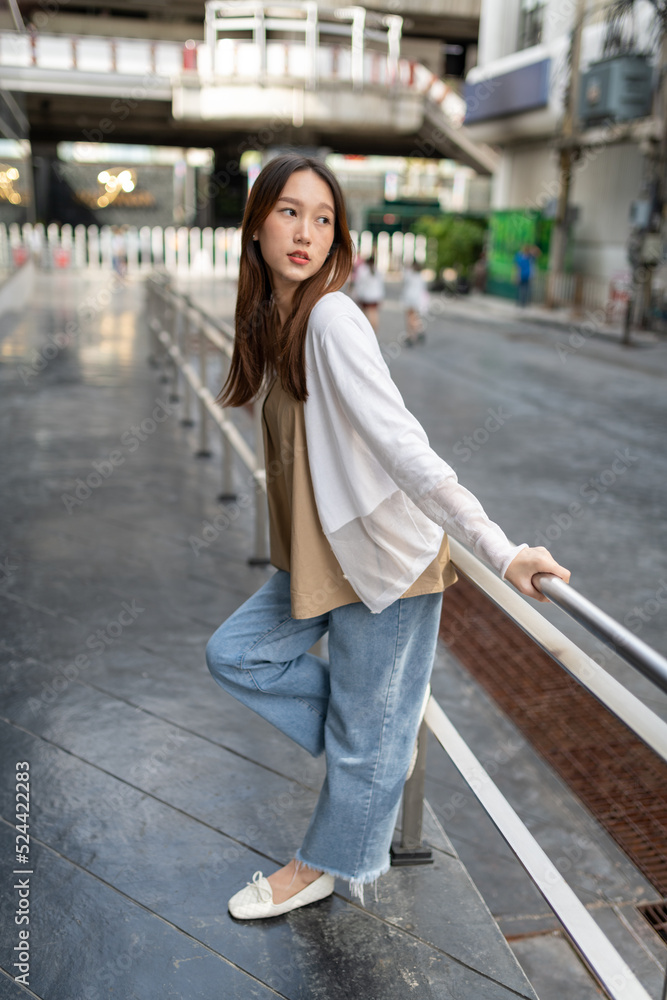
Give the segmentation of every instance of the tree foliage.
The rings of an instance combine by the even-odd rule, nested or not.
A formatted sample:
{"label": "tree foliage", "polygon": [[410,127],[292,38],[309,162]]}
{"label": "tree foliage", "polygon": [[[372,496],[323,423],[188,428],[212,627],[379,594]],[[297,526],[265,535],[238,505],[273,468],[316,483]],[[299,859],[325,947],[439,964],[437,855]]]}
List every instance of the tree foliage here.
{"label": "tree foliage", "polygon": [[[604,56],[610,56],[621,55],[638,51],[638,45],[636,35],[635,17],[639,4],[639,0],[614,0],[607,12],[604,42]],[[654,45],[645,50],[645,54],[650,55],[653,50],[657,48],[667,33],[667,0],[645,0],[653,9],[651,37]]]}
{"label": "tree foliage", "polygon": [[437,243],[437,253],[436,270],[439,275],[444,268],[455,268],[460,275],[467,275],[480,256],[484,245],[486,222],[483,220],[444,215],[439,217],[425,216],[417,220],[414,228],[416,233],[435,239]]}

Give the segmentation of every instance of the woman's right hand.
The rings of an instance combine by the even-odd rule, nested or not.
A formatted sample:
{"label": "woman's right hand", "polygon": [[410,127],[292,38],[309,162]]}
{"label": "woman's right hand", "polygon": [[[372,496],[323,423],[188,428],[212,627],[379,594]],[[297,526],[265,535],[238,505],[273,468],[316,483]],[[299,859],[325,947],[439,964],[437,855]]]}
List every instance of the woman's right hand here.
{"label": "woman's right hand", "polygon": [[532,579],[536,574],[545,573],[554,575],[568,583],[570,579],[570,571],[559,565],[553,558],[546,548],[539,546],[521,550],[510,564],[504,575],[504,579],[511,583],[519,592],[541,602],[545,602],[549,599],[539,592],[532,583]]}

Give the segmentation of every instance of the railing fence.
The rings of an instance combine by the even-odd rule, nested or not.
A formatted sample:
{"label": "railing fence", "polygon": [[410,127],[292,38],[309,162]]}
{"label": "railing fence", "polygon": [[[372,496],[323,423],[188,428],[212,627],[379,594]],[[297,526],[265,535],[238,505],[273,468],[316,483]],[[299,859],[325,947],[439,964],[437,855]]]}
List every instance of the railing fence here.
{"label": "railing fence", "polygon": [[[120,233],[113,226],[38,224],[0,223],[0,271],[11,268],[31,256],[36,266],[43,268],[103,271],[115,266],[130,275],[148,275],[157,268],[186,278],[213,277],[234,279],[238,277],[241,231],[235,227],[123,226]],[[577,274],[543,274],[539,272],[533,281],[533,300],[538,303],[548,303],[555,307],[570,306],[582,310],[603,309],[612,316],[618,297],[614,288],[605,279]],[[426,236],[400,232],[375,234],[365,230],[350,232],[354,243],[363,259],[375,252],[378,270],[384,275],[398,273],[416,261],[424,266],[433,256]]]}
{"label": "railing fence", "polygon": [[[234,278],[238,277],[241,233],[238,227],[143,227],[125,226],[120,233],[113,226],[38,224],[0,223],[0,268],[20,264],[30,255],[37,266],[44,268],[98,271],[117,267],[130,274],[148,274],[157,268],[186,277],[209,277]],[[376,237],[369,231],[351,231],[352,240],[364,258],[375,250],[379,272],[399,271],[417,261],[424,264],[427,258],[427,239],[422,235],[380,232]]]}
{"label": "railing fence", "polygon": [[[245,419],[243,429],[231,420],[231,411],[218,407],[210,385],[220,388],[226,379],[232,354],[234,331],[227,323],[213,319],[192,303],[188,296],[172,289],[168,274],[153,274],[146,284],[151,350],[149,361],[162,371],[162,381],[169,387],[170,401],[183,403],[183,426],[198,426],[196,457],[211,458],[211,430],[217,428],[220,433],[222,488],[218,498],[221,502],[254,507],[254,548],[248,563],[260,565],[268,563],[268,518],[266,504],[266,479],[262,456],[261,402],[254,403],[251,420]],[[234,483],[235,457],[240,460],[246,471],[246,484],[242,495],[237,493]]]}
{"label": "railing fence", "polygon": [[[195,76],[203,82],[231,82],[235,83],[301,81],[308,87],[349,83],[358,92],[366,86],[400,87],[421,94],[438,105],[453,127],[461,127],[466,111],[465,101],[456,89],[419,62],[400,57],[400,16],[385,15],[385,31],[367,27],[367,11],[361,7],[340,8],[327,19],[314,3],[308,5],[314,16],[298,19],[281,16],[276,7],[267,19],[259,4],[233,4],[206,4],[206,41],[152,39],[32,32],[0,31],[0,65],[12,69],[86,74],[90,80],[105,76],[140,78],[156,98],[168,99],[171,84]],[[304,33],[304,41],[285,38],[287,33]],[[232,17],[224,17],[213,8],[229,8]],[[341,41],[322,43],[321,36]],[[242,6],[254,12],[244,17]],[[253,38],[232,37],[240,32]]]}
{"label": "railing fence", "polygon": [[556,273],[539,271],[534,276],[531,291],[531,297],[534,302],[554,308],[569,306],[582,310],[608,309],[614,296],[614,290],[608,279],[576,273]]}

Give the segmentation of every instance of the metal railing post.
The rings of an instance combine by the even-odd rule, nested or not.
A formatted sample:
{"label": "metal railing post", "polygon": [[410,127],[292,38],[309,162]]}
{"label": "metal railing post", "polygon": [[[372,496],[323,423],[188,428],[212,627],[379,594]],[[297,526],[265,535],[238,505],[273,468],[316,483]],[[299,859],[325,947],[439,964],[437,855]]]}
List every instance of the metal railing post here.
{"label": "metal railing post", "polygon": [[261,461],[264,450],[262,413],[264,400],[264,394],[259,399],[255,400],[253,406],[254,441],[255,467],[253,475],[255,498],[255,539],[254,554],[248,561],[249,565],[265,565],[269,563],[268,540],[268,511],[266,499],[266,485],[265,474]]}
{"label": "metal railing post", "polygon": [[[212,455],[209,445],[208,420],[208,410],[203,398],[199,395],[198,399],[199,419],[199,447],[195,455],[200,458],[208,458]],[[201,319],[197,323],[199,366],[199,376],[202,387],[207,388],[207,366],[208,344]]]}
{"label": "metal railing post", "polygon": [[[192,328],[191,311],[188,306],[184,311],[184,322],[182,328],[182,342],[179,346],[183,357],[187,360],[191,351],[192,337]],[[190,383],[185,376],[183,379],[184,390],[183,403],[183,416],[181,420],[181,425],[187,427],[193,427],[195,422],[192,418],[192,391]]]}
{"label": "metal railing post", "polygon": [[[217,499],[222,502],[228,502],[237,500],[237,495],[234,489],[234,458],[232,446],[222,427],[221,428],[222,466],[222,479],[223,483],[222,492]],[[221,385],[225,383],[229,365],[227,356],[222,354],[221,379]]]}
{"label": "metal railing post", "polygon": [[392,866],[420,865],[433,863],[433,850],[422,842],[422,834],[427,741],[428,729],[425,722],[421,723],[418,738],[418,752],[413,772],[404,785],[403,794],[402,828],[400,842],[392,844],[390,851]]}
{"label": "metal railing post", "polygon": [[[172,343],[180,350],[181,343],[182,309],[177,299],[172,299],[173,308],[172,312],[171,339]],[[169,357],[169,361],[171,365],[172,385],[169,395],[169,401],[175,403],[179,402],[180,398],[180,387],[179,383],[184,380],[178,364],[174,357]]]}
{"label": "metal railing post", "polygon": [[270,561],[268,551],[268,513],[265,490],[257,483],[255,491],[255,555],[248,559],[248,564],[253,566],[268,565]]}
{"label": "metal railing post", "polygon": [[[163,306],[158,335],[163,331],[169,330],[170,326],[171,314],[172,307],[169,296],[170,290],[168,286],[163,287],[162,300]],[[163,385],[169,383],[169,376],[167,373],[167,368],[170,358],[164,345],[160,340],[160,352],[157,357],[158,367],[161,370],[160,381]]]}
{"label": "metal railing post", "polygon": [[155,369],[158,365],[158,352],[160,348],[160,343],[158,337],[158,331],[160,323],[161,307],[160,297],[157,285],[157,281],[149,279],[147,287],[147,301],[149,344],[149,352],[147,356],[147,360],[149,365]]}

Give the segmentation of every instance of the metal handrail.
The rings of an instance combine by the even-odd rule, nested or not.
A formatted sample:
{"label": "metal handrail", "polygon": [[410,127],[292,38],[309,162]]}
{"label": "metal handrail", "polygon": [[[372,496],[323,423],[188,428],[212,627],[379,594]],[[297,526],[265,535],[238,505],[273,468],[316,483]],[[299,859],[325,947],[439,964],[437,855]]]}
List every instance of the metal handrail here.
{"label": "metal handrail", "polygon": [[[405,787],[400,849],[415,853],[415,863],[423,863],[425,852],[421,844],[425,775],[425,736],[431,730],[564,927],[582,959],[613,1000],[650,1000],[646,991],[558,871],[454,727],[440,705],[430,697],[420,730],[417,763]],[[539,613],[523,597],[491,571],[451,536],[449,540],[452,562],[459,573],[470,580],[537,643],[667,762],[667,724]],[[535,577],[535,585],[546,596],[662,688],[667,660],[557,577],[541,573]]]}
{"label": "metal handrail", "polygon": [[592,916],[567,883],[457,731],[438,703],[431,697],[427,706],[424,723],[433,733],[481,804],[567,932],[569,938],[585,963],[613,1000],[651,1000],[650,996]]}
{"label": "metal handrail", "polygon": [[[253,416],[253,446],[249,445],[229,416],[229,410],[219,406],[207,385],[208,344],[213,345],[228,363],[232,357],[234,329],[223,321],[215,320],[191,301],[189,297],[171,287],[168,275],[157,273],[148,278],[147,288],[163,306],[163,314],[152,316],[148,326],[153,338],[152,359],[157,362],[168,359],[172,366],[172,398],[178,399],[178,380],[183,378],[186,388],[186,425],[191,424],[189,406],[189,391],[193,391],[199,402],[199,458],[211,457],[209,446],[209,420],[219,431],[221,435],[223,486],[219,499],[226,502],[236,500],[233,478],[233,456],[237,456],[247,468],[254,496],[255,530],[254,553],[248,561],[254,565],[268,564],[268,532],[266,498],[266,475],[263,463],[258,457],[262,453],[261,439],[262,400],[255,401]],[[195,370],[181,346],[179,321],[183,316],[189,332],[196,331],[199,339],[199,373]]]}
{"label": "metal handrail", "polygon": [[538,574],[536,586],[553,603],[579,623],[660,688],[667,693],[667,659],[625,627],[621,625],[582,595],[578,593],[557,577],[547,574]]}
{"label": "metal handrail", "polygon": [[[422,818],[424,797],[426,734],[429,729],[444,749],[564,927],[573,946],[612,1000],[651,1000],[647,992],[551,861],[454,727],[434,697],[429,698],[421,728],[415,771],[405,785],[401,849],[405,850],[396,863],[428,863],[430,852],[422,847]],[[453,538],[449,539],[452,561],[458,572],[472,581],[523,630],[663,758],[667,761],[667,724],[546,619],[519,594]],[[542,573],[534,579],[539,590],[665,691],[667,660],[559,579]],[[148,324],[159,344],[203,402],[203,419],[210,413],[221,432],[225,446],[234,445],[233,436],[239,434],[190,365],[164,321]],[[171,289],[163,275],[149,281],[158,298],[175,310],[196,317],[202,343],[211,342],[227,357],[231,354],[232,327],[208,316],[184,295]],[[257,421],[255,425],[255,452],[242,440],[242,458],[252,472],[259,491],[266,491],[266,482],[258,465],[259,442]]]}
{"label": "metal handrail", "polygon": [[[513,587],[501,580],[462,545],[450,537],[449,542],[452,561],[458,572],[474,584],[546,652],[656,752],[663,760],[667,761],[667,724],[600,665],[546,619],[535,606],[522,597]],[[602,612],[562,581],[560,589],[554,586],[555,578],[542,576],[539,586],[545,590],[566,592],[572,605],[585,602],[602,616]],[[647,647],[654,657],[665,662],[657,652]],[[614,622],[615,627],[620,630],[621,626]],[[582,610],[580,621],[584,623]]]}

